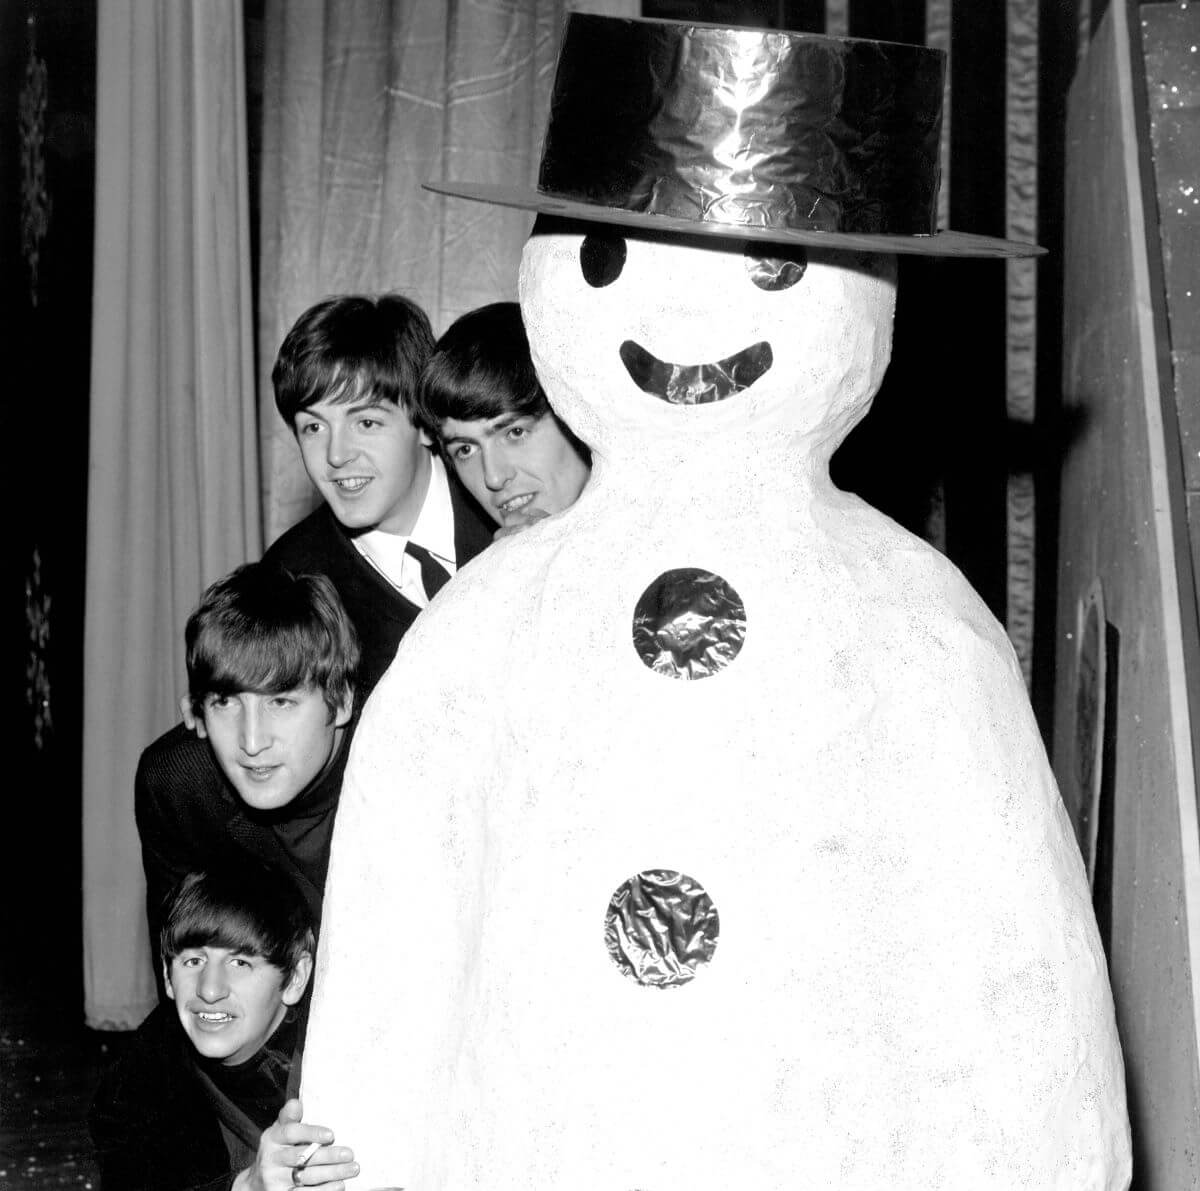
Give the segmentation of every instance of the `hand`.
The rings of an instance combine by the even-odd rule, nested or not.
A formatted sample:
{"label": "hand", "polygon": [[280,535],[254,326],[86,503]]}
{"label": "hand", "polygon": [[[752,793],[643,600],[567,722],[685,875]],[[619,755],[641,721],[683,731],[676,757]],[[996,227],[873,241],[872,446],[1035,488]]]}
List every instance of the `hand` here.
{"label": "hand", "polygon": [[194,714],[192,702],[190,695],[186,694],[180,697],[179,706],[184,726],[195,732],[200,739],[208,738],[204,722]]}
{"label": "hand", "polygon": [[531,525],[550,515],[546,512],[533,506],[529,506],[511,514],[506,514],[504,524],[496,530],[493,536],[494,541],[521,533]]}
{"label": "hand", "polygon": [[[329,1128],[303,1123],[301,1101],[291,1098],[281,1109],[275,1124],[263,1131],[254,1163],[238,1175],[233,1185],[233,1191],[289,1191],[294,1187],[322,1187],[329,1191],[345,1191],[345,1181],[357,1176],[359,1169],[349,1148],[333,1146],[334,1134]],[[304,1158],[313,1142],[320,1142],[320,1146],[305,1164]]]}

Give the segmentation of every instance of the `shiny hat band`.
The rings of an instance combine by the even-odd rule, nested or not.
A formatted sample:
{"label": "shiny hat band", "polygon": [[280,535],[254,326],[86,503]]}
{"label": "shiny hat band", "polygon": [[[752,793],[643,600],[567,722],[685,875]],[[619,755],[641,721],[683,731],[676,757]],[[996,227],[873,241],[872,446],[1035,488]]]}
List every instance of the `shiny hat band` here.
{"label": "shiny hat band", "polygon": [[574,13],[569,16],[559,57],[537,189],[454,182],[426,184],[442,193],[563,216],[670,232],[930,255],[1017,256],[1041,252],[1036,246],[936,229],[940,131],[945,54],[925,47],[859,39]]}

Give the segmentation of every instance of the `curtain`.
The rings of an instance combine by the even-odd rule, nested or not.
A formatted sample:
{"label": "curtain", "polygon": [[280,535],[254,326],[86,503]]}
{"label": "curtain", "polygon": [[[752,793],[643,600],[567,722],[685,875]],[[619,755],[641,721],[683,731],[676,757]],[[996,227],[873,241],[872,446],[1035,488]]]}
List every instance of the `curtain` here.
{"label": "curtain", "polygon": [[[1038,43],[1039,17],[1037,0],[1007,0],[1005,93],[1006,235],[1013,239],[1036,243],[1038,235]],[[1025,459],[1009,469],[1006,487],[1007,571],[1005,623],[1020,662],[1027,687],[1032,687],[1036,572],[1036,486],[1031,462]],[[1028,429],[1033,425],[1036,413],[1037,285],[1037,260],[1025,258],[1006,262],[1006,415],[1011,423]]]}
{"label": "curtain", "polygon": [[98,11],[95,250],[84,653],[84,958],[86,1019],[94,1028],[135,1026],[156,999],[146,938],[142,871],[133,813],[133,778],[140,750],[178,719],[178,698],[185,688],[182,635],[185,620],[205,585],[261,550],[255,425],[241,0],[209,0],[194,4],[144,4],[136,0],[101,0]]}
{"label": "curtain", "polygon": [[[939,226],[1042,243],[1049,256],[1000,262],[902,260],[893,362],[871,415],[850,437],[840,459],[840,481],[940,548],[958,565],[1005,625],[1047,736],[1052,704],[1056,568],[1062,220],[1061,187],[1065,98],[1090,5],[1088,0],[1011,0],[985,5],[959,0],[779,0],[778,23],[816,32],[925,43],[948,53],[943,113]],[[735,0],[732,11],[713,0],[645,0],[648,14],[715,20],[753,19],[751,0]]]}
{"label": "curtain", "polygon": [[[563,0],[524,0],[500,4],[459,3],[453,0],[311,0],[302,4],[266,0],[259,343],[260,428],[265,539],[269,542],[316,505],[290,433],[275,411],[269,378],[275,353],[290,324],[311,304],[330,293],[402,291],[424,306],[438,334],[459,314],[487,302],[515,298],[517,266],[533,218],[526,212],[442,198],[420,188],[423,181],[449,178],[524,185],[535,178],[559,35],[568,6]],[[637,15],[637,0],[604,0],[587,8],[617,15]]]}

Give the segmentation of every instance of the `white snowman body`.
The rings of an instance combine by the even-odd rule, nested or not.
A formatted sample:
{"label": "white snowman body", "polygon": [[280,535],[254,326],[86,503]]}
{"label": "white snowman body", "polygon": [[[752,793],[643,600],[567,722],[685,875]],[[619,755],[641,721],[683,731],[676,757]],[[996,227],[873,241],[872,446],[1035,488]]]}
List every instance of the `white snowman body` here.
{"label": "white snowman body", "polygon": [[[895,272],[889,259],[816,251],[796,284],[767,292],[753,286],[740,245],[628,242],[620,274],[591,285],[580,270],[581,234],[534,236],[522,261],[521,302],[540,376],[556,409],[596,451],[593,478],[574,508],[492,548],[464,569],[412,631],[366,707],[351,754],[335,835],[304,1075],[305,1119],[331,1125],[363,1165],[358,1186],[427,1191],[783,1191],[787,1189],[1122,1189],[1130,1174],[1122,1063],[1085,877],[1007,639],[980,601],[945,558],[830,482],[827,458],[875,394],[889,356]],[[643,983],[617,966],[605,940],[609,902],[631,876],[653,872],[681,873],[706,891],[720,924],[706,958],[673,987]],[[743,634],[700,660],[691,677],[650,666],[634,646],[634,611],[663,574],[696,570],[736,594]],[[671,404],[640,388],[620,357],[623,343],[671,365],[726,360],[765,342],[771,364],[745,388],[709,404]],[[702,637],[707,606],[698,596],[691,623]]]}

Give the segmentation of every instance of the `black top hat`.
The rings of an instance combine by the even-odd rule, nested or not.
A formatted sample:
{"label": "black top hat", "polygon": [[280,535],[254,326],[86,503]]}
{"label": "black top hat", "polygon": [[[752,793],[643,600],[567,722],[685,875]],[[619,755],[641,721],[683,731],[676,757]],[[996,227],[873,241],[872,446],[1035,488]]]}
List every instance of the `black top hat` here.
{"label": "black top hat", "polygon": [[945,54],[925,47],[867,40],[679,22],[624,19],[575,12],[569,17],[561,46],[537,189],[462,182],[427,182],[428,190],[561,216],[661,231],[873,251],[946,256],[1022,257],[1043,252],[1038,246],[935,228]]}

